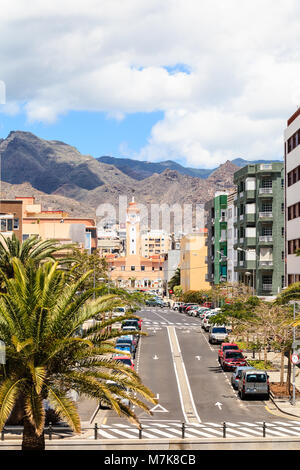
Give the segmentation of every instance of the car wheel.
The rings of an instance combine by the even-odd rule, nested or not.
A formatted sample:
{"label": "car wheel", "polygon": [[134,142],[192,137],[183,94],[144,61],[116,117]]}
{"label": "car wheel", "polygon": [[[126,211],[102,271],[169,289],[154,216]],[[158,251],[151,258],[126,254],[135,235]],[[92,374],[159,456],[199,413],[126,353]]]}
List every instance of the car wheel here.
{"label": "car wheel", "polygon": [[266,394],[265,399],[265,401],[268,401],[270,397],[269,398],[269,394]]}
{"label": "car wheel", "polygon": [[241,400],[245,400],[245,394],[242,390],[240,393],[240,396]]}

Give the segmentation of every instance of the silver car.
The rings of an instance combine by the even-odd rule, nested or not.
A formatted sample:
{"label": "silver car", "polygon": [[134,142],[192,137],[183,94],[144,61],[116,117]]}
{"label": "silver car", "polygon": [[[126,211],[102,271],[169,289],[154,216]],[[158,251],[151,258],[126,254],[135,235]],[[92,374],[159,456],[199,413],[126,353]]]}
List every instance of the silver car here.
{"label": "silver car", "polygon": [[233,372],[231,378],[231,383],[234,389],[236,390],[238,389],[238,385],[242,375],[242,372],[245,370],[253,370],[256,368],[249,366],[238,366],[240,367],[236,367],[236,368]]}
{"label": "silver car", "polygon": [[244,370],[239,381],[238,388],[238,393],[242,401],[248,396],[257,395],[262,396],[266,399],[269,399],[269,377],[266,371],[254,369],[252,370]]}
{"label": "silver car", "polygon": [[225,326],[212,326],[210,327],[209,336],[209,343],[212,344],[220,344],[225,341],[228,335],[228,333]]}

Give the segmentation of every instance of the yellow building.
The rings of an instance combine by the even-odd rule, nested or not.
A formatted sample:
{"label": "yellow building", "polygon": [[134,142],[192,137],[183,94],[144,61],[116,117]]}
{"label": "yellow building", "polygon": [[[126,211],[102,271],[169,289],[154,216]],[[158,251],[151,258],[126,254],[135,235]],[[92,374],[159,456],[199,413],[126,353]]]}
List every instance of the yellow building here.
{"label": "yellow building", "polygon": [[207,233],[206,228],[204,231],[190,234],[183,237],[181,241],[180,271],[181,279],[180,283],[184,293],[190,290],[206,290],[210,289],[210,284],[206,280],[207,268],[207,264],[204,262],[207,255],[207,247],[205,244]]}

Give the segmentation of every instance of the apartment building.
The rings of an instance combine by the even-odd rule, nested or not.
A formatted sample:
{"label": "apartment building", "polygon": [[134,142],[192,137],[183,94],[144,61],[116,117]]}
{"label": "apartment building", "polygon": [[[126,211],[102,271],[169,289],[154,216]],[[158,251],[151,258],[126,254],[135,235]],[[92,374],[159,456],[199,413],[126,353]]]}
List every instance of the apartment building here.
{"label": "apartment building", "polygon": [[285,206],[285,223],[286,231],[285,244],[286,266],[286,284],[289,285],[295,282],[300,282],[300,257],[296,256],[296,250],[300,250],[300,107],[288,120],[284,135],[285,147]]}
{"label": "apartment building", "polygon": [[205,210],[207,215],[206,226],[208,236],[207,237],[207,255],[206,259],[207,269],[207,273],[206,280],[212,285],[227,281],[227,199],[228,195],[227,192],[216,192],[214,198],[205,204]]}
{"label": "apartment building", "polygon": [[36,202],[34,197],[25,197],[19,196],[15,198],[17,202],[21,204],[22,210],[23,225],[22,230],[22,241],[32,235],[37,235],[43,240],[52,239],[56,239],[59,243],[64,244],[77,243],[79,247],[86,249],[91,253],[97,248],[97,230],[94,218],[76,217],[69,217],[68,213],[62,210],[44,210],[40,204]]}
{"label": "apartment building", "polygon": [[237,264],[235,268],[238,276],[238,281],[252,286],[254,294],[261,296],[277,295],[284,286],[284,164],[279,162],[274,162],[263,164],[253,164],[243,167],[234,174],[234,182],[237,188],[237,193],[234,202],[236,209],[236,219],[234,226],[236,230],[236,241],[233,248],[237,251]]}
{"label": "apartment building", "polygon": [[237,208],[234,203],[237,193],[233,192],[227,196],[227,213],[226,217],[227,221],[227,282],[232,284],[238,282],[238,277],[237,273],[234,268],[235,268],[237,261],[237,251],[233,248],[237,238],[237,229],[234,224],[236,220]]}
{"label": "apartment building", "polygon": [[161,230],[153,230],[141,234],[141,256],[148,258],[154,255],[162,255],[168,252],[170,245],[169,234]]}
{"label": "apartment building", "polygon": [[210,288],[210,286],[206,279],[207,271],[207,265],[204,263],[207,255],[207,245],[206,247],[207,230],[203,228],[203,231],[190,234],[184,236],[181,241],[180,271],[181,285],[184,293],[190,290],[206,290]]}
{"label": "apartment building", "polygon": [[4,199],[0,201],[0,233],[5,237],[11,237],[13,232],[20,241],[22,241],[23,231],[23,202],[15,200],[6,200]]}

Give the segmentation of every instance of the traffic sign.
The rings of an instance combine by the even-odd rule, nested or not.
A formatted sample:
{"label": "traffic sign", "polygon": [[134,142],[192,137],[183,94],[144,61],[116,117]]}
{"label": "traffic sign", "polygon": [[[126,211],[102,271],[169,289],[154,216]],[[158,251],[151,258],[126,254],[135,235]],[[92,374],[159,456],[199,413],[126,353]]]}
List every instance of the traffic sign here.
{"label": "traffic sign", "polygon": [[291,357],[291,359],[293,364],[297,364],[298,363],[300,358],[299,357],[297,354],[293,353]]}

